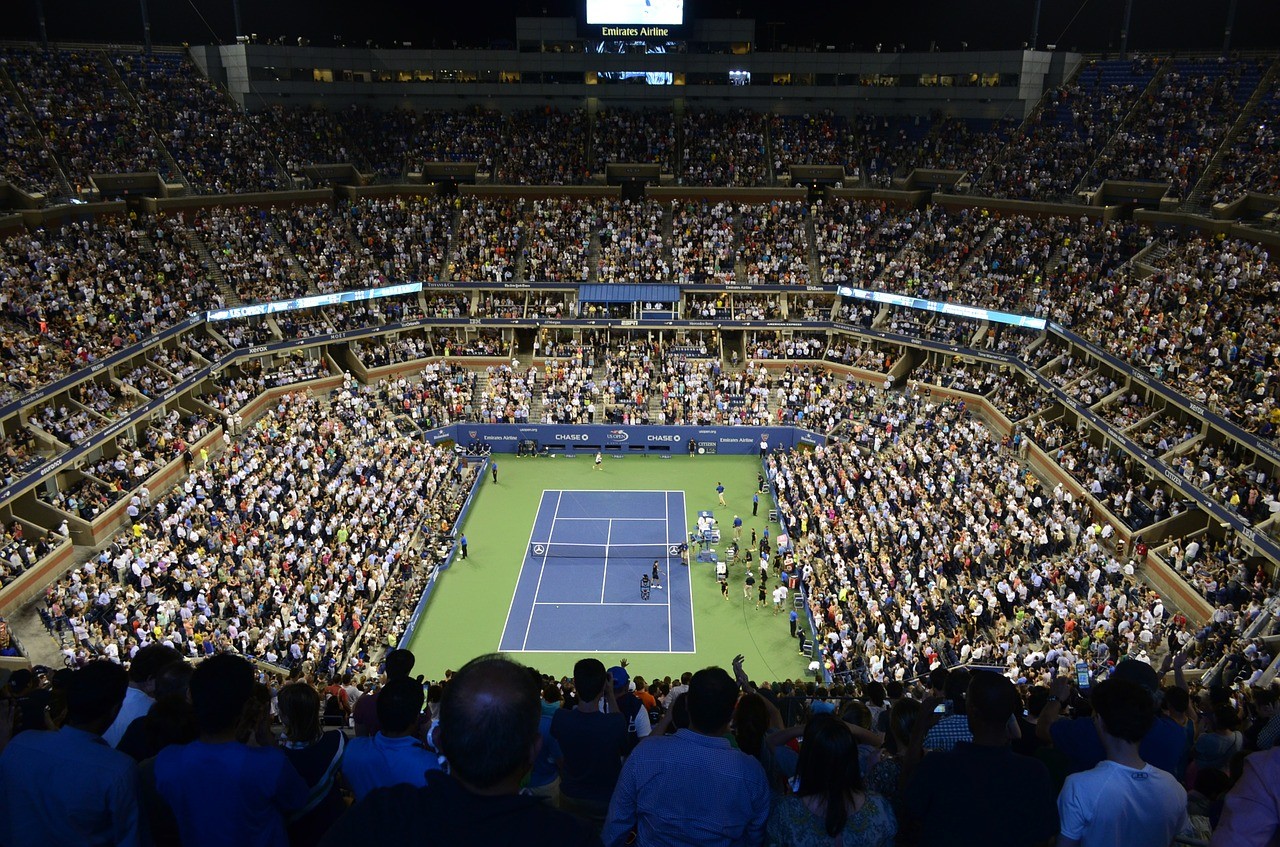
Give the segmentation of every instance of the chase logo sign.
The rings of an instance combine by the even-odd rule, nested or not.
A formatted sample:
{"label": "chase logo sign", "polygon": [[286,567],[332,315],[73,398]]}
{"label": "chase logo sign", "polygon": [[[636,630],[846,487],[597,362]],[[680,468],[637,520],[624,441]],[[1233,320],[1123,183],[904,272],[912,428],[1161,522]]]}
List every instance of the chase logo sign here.
{"label": "chase logo sign", "polygon": [[626,442],[629,437],[628,433],[625,430],[619,429],[610,430],[606,436],[608,440],[616,442]]}
{"label": "chase logo sign", "polygon": [[558,441],[581,442],[586,442],[590,436],[584,433],[556,433],[554,438]]}

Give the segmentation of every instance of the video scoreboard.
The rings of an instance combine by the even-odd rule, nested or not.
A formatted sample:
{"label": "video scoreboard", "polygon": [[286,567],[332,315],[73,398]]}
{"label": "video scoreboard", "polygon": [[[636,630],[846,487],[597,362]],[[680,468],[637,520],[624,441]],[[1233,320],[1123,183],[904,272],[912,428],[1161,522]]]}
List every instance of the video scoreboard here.
{"label": "video scoreboard", "polygon": [[583,0],[585,7],[579,19],[581,33],[584,37],[604,40],[613,39],[678,39],[682,36],[685,23],[685,0]]}

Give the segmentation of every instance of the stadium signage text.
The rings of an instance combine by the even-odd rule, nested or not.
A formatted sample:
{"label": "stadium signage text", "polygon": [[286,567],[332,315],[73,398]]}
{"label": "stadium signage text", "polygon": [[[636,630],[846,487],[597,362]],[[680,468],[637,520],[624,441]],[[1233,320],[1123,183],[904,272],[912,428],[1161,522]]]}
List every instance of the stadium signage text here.
{"label": "stadium signage text", "polygon": [[617,27],[604,26],[600,29],[602,37],[670,37],[670,27],[631,27],[621,26]]}

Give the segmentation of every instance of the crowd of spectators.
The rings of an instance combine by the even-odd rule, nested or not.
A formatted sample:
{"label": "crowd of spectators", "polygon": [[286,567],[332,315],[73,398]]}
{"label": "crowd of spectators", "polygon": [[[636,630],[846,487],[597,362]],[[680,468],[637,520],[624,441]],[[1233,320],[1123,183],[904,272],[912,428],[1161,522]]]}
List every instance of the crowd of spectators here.
{"label": "crowd of spectators", "polygon": [[96,558],[48,587],[46,601],[60,610],[64,625],[77,635],[70,653],[119,658],[149,643],[165,643],[192,658],[230,651],[289,666],[304,661],[342,667],[355,654],[364,624],[388,581],[428,564],[415,535],[421,526],[453,521],[460,506],[466,471],[450,452],[399,436],[390,425],[390,410],[375,401],[373,389],[341,389],[330,404],[298,394],[286,395],[225,452],[194,468],[188,478],[129,527]]}
{"label": "crowd of spectators", "polygon": [[602,174],[609,163],[641,163],[661,165],[664,172],[674,172],[676,151],[676,127],[673,113],[666,110],[645,110],[627,111],[616,109],[601,109],[594,117],[591,129],[594,169]]}
{"label": "crowd of spectators", "polygon": [[1250,114],[1231,144],[1224,149],[1216,170],[1210,198],[1215,203],[1230,202],[1248,190],[1271,195],[1280,195],[1280,145],[1277,141],[1276,125],[1280,118],[1280,76],[1273,76],[1267,88],[1262,92],[1255,110]]}
{"label": "crowd of spectators", "polygon": [[457,199],[456,204],[458,211],[457,230],[451,242],[447,272],[450,280],[503,282],[515,280],[522,239],[527,225],[523,213],[525,201],[500,198],[471,197]]}
{"label": "crowd of spectators", "polygon": [[1280,354],[1280,340],[1271,321],[1280,287],[1280,273],[1263,245],[1199,234],[1171,242],[1171,249],[1154,261],[1156,272],[1144,278],[1131,277],[1127,286],[1102,288],[1093,296],[1080,296],[1071,322],[1079,333],[1165,382],[1178,386],[1181,393],[1263,438],[1274,439],[1280,427],[1275,362]]}
{"label": "crowd of spectators", "polygon": [[808,207],[802,201],[782,200],[768,204],[752,205],[743,210],[740,234],[740,253],[744,268],[743,281],[752,284],[779,284],[804,285],[810,281],[810,245],[807,227],[809,223]]}
{"label": "crowd of spectators", "polygon": [[105,55],[97,51],[52,50],[44,51],[7,47],[3,53],[4,67],[50,150],[54,153],[74,191],[89,188],[91,174],[157,172],[168,181],[177,178],[158,139],[126,92],[115,84]]}
{"label": "crowd of spectators", "polygon": [[588,280],[591,270],[590,256],[592,236],[598,225],[599,211],[597,204],[561,198],[543,198],[532,201],[528,206],[526,230],[527,234],[523,250],[525,264],[524,278],[537,281],[556,282],[580,282]]}
{"label": "crowd of spectators", "polygon": [[1157,71],[1157,63],[1150,58],[1136,57],[1130,60],[1094,60],[1079,71],[1073,80],[1049,92],[1038,109],[1009,141],[974,186],[978,192],[997,197],[1058,200],[1069,197],[1140,98]]}
{"label": "crowd of spectators", "polygon": [[922,168],[961,170],[970,182],[977,178],[1000,152],[1016,129],[1016,122],[1007,118],[993,120],[960,118],[949,116],[936,116],[932,122],[932,130],[920,143],[915,155],[914,166]]}
{"label": "crowd of spectators", "polygon": [[307,165],[352,164],[363,173],[382,179],[398,181],[403,179],[416,135],[416,113],[406,109],[383,110],[353,104],[338,112],[308,108],[291,108],[278,105],[252,112],[249,117],[258,135],[271,143],[279,158],[291,175],[300,177]]}
{"label": "crowd of spectators", "polygon": [[878,277],[890,260],[914,233],[920,222],[920,212],[900,209],[880,201],[834,198],[817,203],[814,221],[815,245],[823,284],[841,283],[868,286]]}
{"label": "crowd of spectators", "polygon": [[378,279],[393,283],[439,280],[445,264],[445,258],[452,232],[452,210],[443,202],[421,197],[368,197],[341,207],[339,211],[346,229],[353,239],[357,254],[370,265]]}
{"label": "crowd of spectators", "polygon": [[728,112],[686,112],[681,121],[682,142],[680,183],[684,185],[731,186],[752,186],[768,184],[768,156],[762,115],[748,110],[735,110]]}
{"label": "crowd of spectators", "polygon": [[735,211],[732,204],[721,201],[713,204],[706,201],[673,201],[671,213],[672,227],[671,250],[672,280],[682,284],[710,284],[735,282],[736,277],[736,229],[741,211]]}
{"label": "crowd of spectators", "polygon": [[1195,185],[1261,77],[1261,71],[1256,62],[1238,62],[1219,59],[1178,60],[1160,77],[1159,86],[1152,96],[1141,99],[1092,167],[1084,182],[1086,187],[1092,187],[1107,179],[1169,182],[1171,196],[1184,198]]}
{"label": "crowd of spectators", "polygon": [[286,175],[280,172],[270,147],[260,139],[250,123],[227,95],[215,88],[189,60],[177,53],[114,53],[110,59],[149,127],[172,156],[189,184],[199,191],[218,194],[282,190],[290,187]]}
{"label": "crowd of spectators", "polygon": [[584,110],[561,111],[549,107],[515,112],[509,115],[504,151],[495,168],[494,181],[499,184],[576,185],[586,182],[591,175],[587,162],[586,137],[587,116]]}
{"label": "crowd of spectators", "polygon": [[607,202],[601,207],[597,234],[599,249],[595,278],[602,282],[643,282],[669,278],[671,273],[670,246],[664,235],[664,221],[669,212],[659,202],[652,200],[623,200]]}
{"label": "crowd of spectators", "polygon": [[[66,193],[68,189],[55,158],[20,101],[11,94],[7,88],[0,89],[0,177],[25,191],[55,197]],[[8,56],[0,56],[0,69],[8,67]]]}

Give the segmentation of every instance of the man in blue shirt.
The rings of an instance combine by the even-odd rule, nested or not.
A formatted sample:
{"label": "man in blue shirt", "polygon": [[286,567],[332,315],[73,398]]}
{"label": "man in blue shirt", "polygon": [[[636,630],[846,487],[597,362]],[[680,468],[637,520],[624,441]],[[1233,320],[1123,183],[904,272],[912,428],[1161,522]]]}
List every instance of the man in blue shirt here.
{"label": "man in blue shirt", "polygon": [[760,498],[758,492],[753,494],[753,517],[758,516],[758,510]]}
{"label": "man in blue shirt", "polygon": [[707,668],[693,675],[685,696],[691,725],[670,736],[651,736],[639,744],[625,763],[613,795],[602,837],[607,845],[621,844],[633,830],[636,845],[694,845],[708,847],[762,843],[772,795],[762,765],[754,758],[733,748],[726,736],[739,692],[736,682],[722,668]]}
{"label": "man in blue shirt", "polygon": [[468,556],[468,541],[465,533],[460,535],[459,546],[461,554],[461,559],[465,560]]}
{"label": "man in blue shirt", "polygon": [[342,764],[342,772],[358,801],[377,788],[403,784],[422,786],[426,784],[426,772],[440,769],[439,757],[427,748],[416,735],[424,699],[423,687],[415,680],[407,676],[390,679],[378,693],[377,712],[380,728],[376,735],[356,738],[347,745]]}
{"label": "man in blue shirt", "polygon": [[[1058,676],[1050,687],[1050,696],[1037,723],[1037,735],[1043,740],[1052,742],[1055,748],[1067,757],[1070,774],[1093,769],[1107,757],[1092,717],[1064,719],[1061,714],[1062,704],[1071,696],[1072,682],[1070,676]],[[1184,729],[1166,715],[1160,714],[1141,740],[1140,753],[1142,760],[1175,776],[1186,750],[1187,737]],[[1111,675],[1111,679],[1126,679],[1139,685],[1155,700],[1159,697],[1159,675],[1149,664],[1132,659],[1120,661]]]}
{"label": "man in blue shirt", "polygon": [[230,654],[218,654],[197,665],[190,682],[190,695],[200,738],[191,744],[166,747],[155,759],[154,776],[158,794],[174,813],[184,847],[227,847],[273,847],[287,842],[285,818],[305,805],[310,789],[278,747],[251,747],[237,740],[237,728],[255,688],[255,669],[246,659]]}
{"label": "man in blue shirt", "polygon": [[600,847],[600,838],[541,798],[520,794],[521,783],[539,755],[539,715],[538,676],[526,668],[498,656],[481,656],[461,668],[444,691],[439,714],[440,747],[450,762],[450,774],[435,769],[427,774],[425,787],[399,785],[374,791],[339,820],[321,842],[321,847],[347,847],[352,844],[403,845],[420,844],[461,845],[519,844],[523,847]]}
{"label": "man in blue shirt", "polygon": [[735,514],[732,522],[733,532],[733,537],[735,542],[740,541],[741,537],[743,522],[740,516]]}
{"label": "man in blue shirt", "polygon": [[101,660],[69,675],[66,724],[58,731],[28,731],[17,734],[0,755],[0,845],[121,845],[135,847],[139,844],[138,776],[136,764],[125,754],[112,749],[101,737],[120,711],[128,683],[126,672],[119,665]]}

